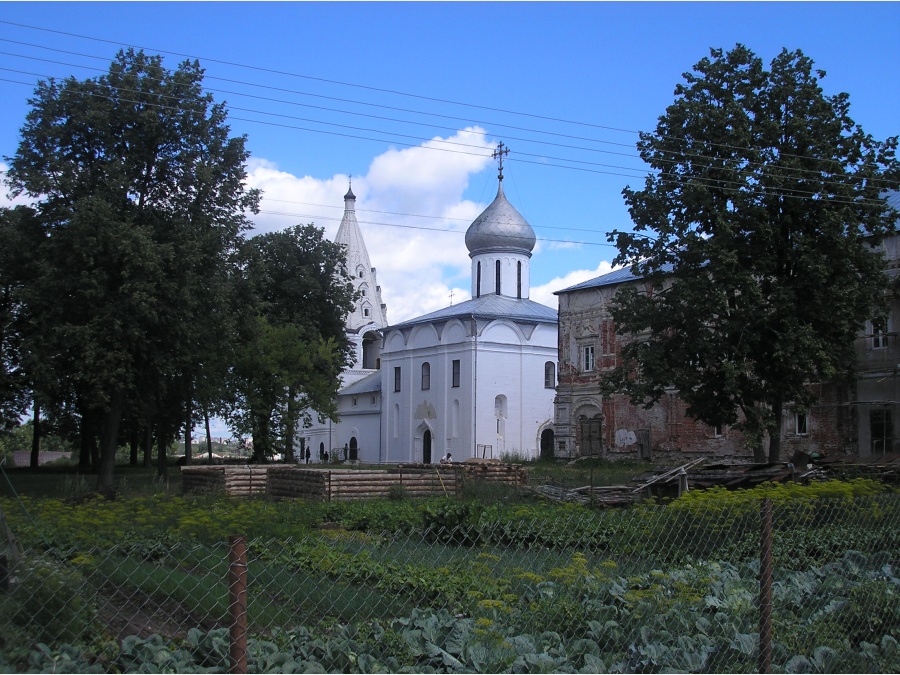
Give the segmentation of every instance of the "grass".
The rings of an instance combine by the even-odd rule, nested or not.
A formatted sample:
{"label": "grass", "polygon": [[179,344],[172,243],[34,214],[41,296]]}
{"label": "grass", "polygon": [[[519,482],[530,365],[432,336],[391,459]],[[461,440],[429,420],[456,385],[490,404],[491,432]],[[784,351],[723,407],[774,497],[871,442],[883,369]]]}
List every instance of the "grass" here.
{"label": "grass", "polygon": [[525,463],[529,477],[529,485],[549,484],[566,488],[573,488],[591,485],[596,487],[626,484],[638,475],[658,467],[649,462],[632,460],[624,461],[615,461],[589,458],[572,462],[565,462],[557,460],[541,460]]}
{"label": "grass", "polygon": [[[26,495],[36,498],[47,497],[51,498],[78,499],[95,490],[97,486],[97,473],[91,470],[85,471],[76,466],[43,466],[35,470],[27,467],[3,467],[3,472],[0,476],[0,497],[14,497],[18,495]],[[121,495],[128,497],[147,496],[160,493],[181,494],[181,478],[179,466],[169,465],[166,479],[161,481],[157,476],[157,467],[116,465],[114,475]]]}

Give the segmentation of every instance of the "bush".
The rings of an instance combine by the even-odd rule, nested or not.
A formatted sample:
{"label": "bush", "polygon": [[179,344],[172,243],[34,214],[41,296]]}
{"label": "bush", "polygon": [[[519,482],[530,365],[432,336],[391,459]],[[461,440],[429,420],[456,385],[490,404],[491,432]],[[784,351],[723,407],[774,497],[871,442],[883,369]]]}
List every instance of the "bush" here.
{"label": "bush", "polygon": [[85,638],[95,614],[95,608],[83,576],[76,570],[68,569],[57,563],[47,560],[32,560],[22,561],[19,567],[20,573],[18,581],[0,600],[0,615],[10,618],[15,626],[27,634],[32,642],[77,642]]}

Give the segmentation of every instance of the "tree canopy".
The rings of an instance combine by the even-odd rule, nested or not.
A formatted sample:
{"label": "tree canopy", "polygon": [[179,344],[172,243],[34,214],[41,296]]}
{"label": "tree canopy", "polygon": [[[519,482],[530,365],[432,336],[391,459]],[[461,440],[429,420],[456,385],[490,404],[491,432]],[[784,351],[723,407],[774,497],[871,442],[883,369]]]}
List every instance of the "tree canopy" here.
{"label": "tree canopy", "polygon": [[659,119],[655,132],[642,133],[637,145],[641,158],[652,168],[642,188],[622,191],[634,224],[632,232],[616,231],[610,234],[619,251],[614,263],[629,266],[643,282],[620,290],[610,310],[620,334],[632,337],[623,346],[621,363],[603,382],[605,392],[624,391],[636,404],[654,405],[667,389],[676,389],[691,416],[712,425],[741,425],[754,443],[757,460],[764,459],[764,440],[769,439],[768,460],[779,461],[782,413],[787,404],[803,408],[813,403],[809,384],[848,376],[854,365],[854,338],[866,320],[883,313],[888,285],[879,242],[893,230],[897,214],[883,201],[884,192],[898,188],[897,137],[877,142],[851,119],[848,94],[825,95],[819,83],[824,76],[802,52],[783,50],[766,69],[761,59],[741,44],[730,51],[712,50],[676,87],[675,100]]}
{"label": "tree canopy", "polygon": [[335,414],[334,402],[340,382],[340,373],[352,363],[351,346],[344,332],[346,315],[352,309],[355,293],[347,275],[343,247],[327,240],[322,229],[307,225],[255,236],[248,241],[250,250],[248,272],[249,286],[255,298],[257,313],[237,352],[229,388],[236,398],[228,417],[234,427],[253,437],[254,456],[258,461],[275,452],[272,441],[281,440],[286,456],[291,454],[296,425],[309,422],[312,413],[333,418]]}
{"label": "tree canopy", "polygon": [[171,438],[177,427],[171,413],[183,420],[184,403],[200,365],[210,359],[210,326],[227,327],[226,280],[239,272],[236,256],[248,221],[244,213],[257,209],[259,193],[245,188],[245,137],[230,137],[226,108],[202,90],[203,72],[198,63],[185,61],[173,72],[163,67],[161,58],[130,50],[118,54],[106,74],[89,80],[40,81],[32,99],[16,154],[9,161],[7,180],[14,194],[25,193],[37,200],[35,210],[42,229],[31,278],[19,297],[27,307],[30,379],[36,394],[77,415],[83,439],[101,437],[101,486],[110,487],[120,421],[129,408],[154,421],[157,436]]}

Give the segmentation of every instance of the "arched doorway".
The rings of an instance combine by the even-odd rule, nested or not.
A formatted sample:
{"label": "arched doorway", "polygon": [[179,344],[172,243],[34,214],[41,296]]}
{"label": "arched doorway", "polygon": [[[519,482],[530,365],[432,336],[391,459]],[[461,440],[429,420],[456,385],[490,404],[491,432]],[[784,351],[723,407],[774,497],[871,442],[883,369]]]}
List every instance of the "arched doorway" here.
{"label": "arched doorway", "polygon": [[423,463],[428,464],[432,463],[432,435],[430,430],[426,430],[423,435],[422,451]]}
{"label": "arched doorway", "polygon": [[540,441],[540,458],[543,460],[548,460],[553,459],[555,455],[554,448],[555,438],[553,429],[549,428],[541,432]]}
{"label": "arched doorway", "polygon": [[351,437],[349,444],[349,461],[356,461],[358,458],[358,444],[356,436]]}

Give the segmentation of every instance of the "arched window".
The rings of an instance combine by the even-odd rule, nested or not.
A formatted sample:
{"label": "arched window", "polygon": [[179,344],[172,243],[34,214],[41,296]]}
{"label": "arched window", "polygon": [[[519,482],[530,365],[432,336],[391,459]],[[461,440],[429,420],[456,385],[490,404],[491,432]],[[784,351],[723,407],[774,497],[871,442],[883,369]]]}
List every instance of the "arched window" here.
{"label": "arched window", "polygon": [[556,387],[556,364],[551,361],[545,362],[544,381],[544,387],[552,389]]}
{"label": "arched window", "polygon": [[480,297],[481,281],[481,263],[479,260],[476,267],[476,297]]}
{"label": "arched window", "polygon": [[501,292],[501,261],[497,260],[495,263],[495,292],[498,296]]}
{"label": "arched window", "polygon": [[421,390],[430,390],[430,364],[427,362],[423,362],[421,369]]}
{"label": "arched window", "polygon": [[517,298],[520,299],[522,298],[522,262],[518,260],[517,265]]}

